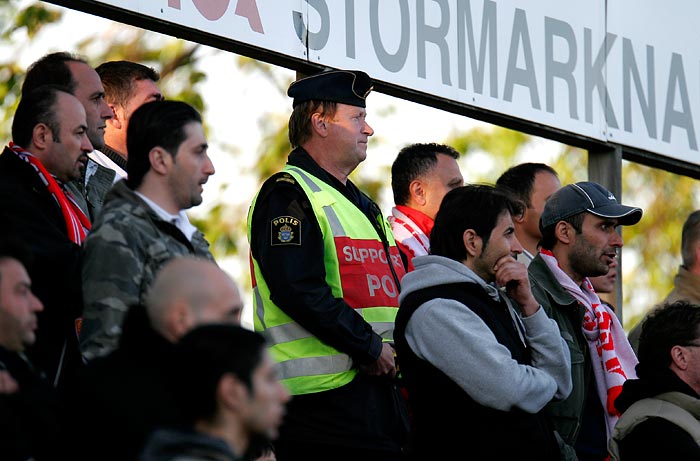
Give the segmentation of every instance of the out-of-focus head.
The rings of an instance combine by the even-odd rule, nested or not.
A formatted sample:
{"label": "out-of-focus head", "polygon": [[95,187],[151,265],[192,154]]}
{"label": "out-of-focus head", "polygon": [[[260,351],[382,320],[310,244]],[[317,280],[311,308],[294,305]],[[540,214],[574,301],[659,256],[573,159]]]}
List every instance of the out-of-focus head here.
{"label": "out-of-focus head", "polygon": [[640,378],[644,378],[658,374],[660,370],[669,368],[696,391],[700,394],[700,306],[683,300],[661,306],[650,313],[643,322],[639,341],[638,356],[640,363],[637,368]]}
{"label": "out-of-focus head", "polygon": [[212,323],[240,324],[243,303],[238,286],[233,279],[213,262],[206,260],[189,257],[177,257],[167,262],[159,271],[147,294],[146,309],[154,329],[171,342],[176,342],[188,331],[198,325]]}
{"label": "out-of-focus head", "polygon": [[37,326],[37,313],[43,310],[43,304],[33,293],[31,287],[31,281],[27,271],[31,261],[29,250],[21,242],[3,234],[0,240],[0,345],[6,349],[15,352],[22,352],[28,347],[34,344],[36,338],[35,333]]}
{"label": "out-of-focus head", "polygon": [[700,274],[700,209],[689,214],[683,226],[681,244],[681,251],[683,266],[688,270],[696,274]]}
{"label": "out-of-focus head", "polygon": [[205,422],[204,427],[220,426],[216,430],[226,430],[227,425],[237,428],[238,437],[232,449],[240,456],[248,450],[252,441],[261,438],[271,440],[276,438],[290,395],[287,389],[278,379],[275,367],[262,336],[239,326],[223,325],[205,325],[194,329],[184,336],[178,345],[178,350],[183,380],[178,389],[182,394],[183,411],[190,423]]}
{"label": "out-of-focus head", "polygon": [[614,258],[609,266],[609,270],[607,274],[588,278],[594,289],[597,293],[612,293],[614,290],[617,277],[618,269],[617,271],[618,263],[618,259]]}

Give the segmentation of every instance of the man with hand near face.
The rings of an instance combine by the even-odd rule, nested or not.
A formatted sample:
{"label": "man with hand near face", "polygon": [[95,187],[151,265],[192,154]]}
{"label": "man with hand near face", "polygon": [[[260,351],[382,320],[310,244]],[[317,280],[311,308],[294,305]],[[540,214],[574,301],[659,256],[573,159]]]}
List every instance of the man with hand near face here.
{"label": "man with hand near face", "polygon": [[[523,249],[514,232],[513,217],[520,212],[521,204],[489,185],[468,185],[451,191],[443,198],[431,235],[431,255],[414,258],[415,270],[404,276],[395,336],[403,379],[409,395],[413,414],[413,437],[411,459],[504,459],[559,460],[558,442],[542,410],[552,398],[565,398],[571,390],[570,363],[567,350],[555,324],[545,313],[532,294],[525,265],[514,259]],[[436,424],[456,415],[462,415],[461,424]]]}

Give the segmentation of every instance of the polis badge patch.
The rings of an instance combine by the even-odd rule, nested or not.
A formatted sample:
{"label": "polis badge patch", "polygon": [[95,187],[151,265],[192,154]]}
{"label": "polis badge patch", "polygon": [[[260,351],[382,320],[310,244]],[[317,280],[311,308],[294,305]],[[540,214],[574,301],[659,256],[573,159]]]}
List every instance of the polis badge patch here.
{"label": "polis badge patch", "polygon": [[291,216],[280,216],[271,221],[271,246],[286,245],[301,245],[301,223],[299,219]]}

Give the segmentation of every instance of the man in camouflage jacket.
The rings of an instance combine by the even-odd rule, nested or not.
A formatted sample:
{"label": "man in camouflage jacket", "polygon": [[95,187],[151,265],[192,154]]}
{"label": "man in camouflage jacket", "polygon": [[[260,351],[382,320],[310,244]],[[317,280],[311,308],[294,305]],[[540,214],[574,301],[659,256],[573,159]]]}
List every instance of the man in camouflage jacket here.
{"label": "man in camouflage jacket", "polygon": [[189,105],[175,101],[156,101],[143,105],[133,114],[127,141],[129,153],[127,168],[128,178],[117,183],[106,197],[103,209],[84,244],[84,261],[82,274],[84,303],[83,320],[80,335],[80,349],[87,360],[107,354],[118,346],[123,319],[130,306],[144,303],[146,294],[159,268],[172,257],[189,254],[213,260],[208,244],[201,232],[190,223],[184,210],[201,203],[202,186],[215,171],[208,153],[199,113]]}

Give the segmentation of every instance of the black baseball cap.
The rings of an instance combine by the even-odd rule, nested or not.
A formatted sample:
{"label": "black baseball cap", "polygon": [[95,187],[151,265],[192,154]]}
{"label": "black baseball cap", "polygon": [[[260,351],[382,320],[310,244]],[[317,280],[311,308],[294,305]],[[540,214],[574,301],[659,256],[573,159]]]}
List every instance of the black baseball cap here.
{"label": "black baseball cap", "polygon": [[643,212],[641,208],[628,206],[620,204],[612,193],[596,182],[578,182],[578,183],[566,185],[554,193],[547,201],[540,219],[540,228],[543,229],[560,221],[583,212],[588,212],[600,217],[617,219],[620,225],[633,225],[641,220]]}
{"label": "black baseball cap", "polygon": [[366,108],[366,98],[373,88],[372,80],[365,72],[354,70],[333,70],[312,75],[293,82],[288,89],[287,94],[293,98],[293,108],[305,101],[313,100],[334,102]]}

